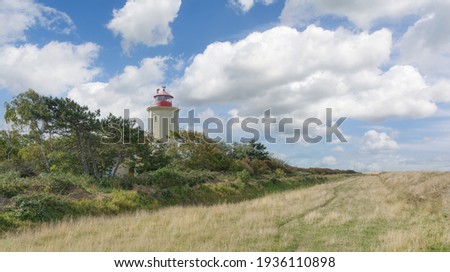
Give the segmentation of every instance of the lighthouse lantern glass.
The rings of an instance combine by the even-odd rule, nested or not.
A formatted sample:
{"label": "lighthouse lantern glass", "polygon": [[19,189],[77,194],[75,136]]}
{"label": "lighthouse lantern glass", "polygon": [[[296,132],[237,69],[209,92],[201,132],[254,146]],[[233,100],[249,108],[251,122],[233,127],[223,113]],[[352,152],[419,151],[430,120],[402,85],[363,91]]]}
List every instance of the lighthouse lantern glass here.
{"label": "lighthouse lantern glass", "polygon": [[157,96],[156,99],[157,102],[165,101],[170,102],[172,102],[172,98],[169,96]]}

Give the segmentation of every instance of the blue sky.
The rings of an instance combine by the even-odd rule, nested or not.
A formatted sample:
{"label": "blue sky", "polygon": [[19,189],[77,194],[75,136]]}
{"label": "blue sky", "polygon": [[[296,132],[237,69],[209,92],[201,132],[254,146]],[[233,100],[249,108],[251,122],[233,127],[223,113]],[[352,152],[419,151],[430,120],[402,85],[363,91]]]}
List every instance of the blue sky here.
{"label": "blue sky", "polygon": [[[0,31],[0,99],[2,103],[30,87],[45,95],[69,97],[92,109],[101,108],[103,116],[112,113],[122,115],[124,109],[130,109],[132,116],[144,119],[155,89],[164,84],[175,97],[175,104],[182,109],[181,116],[192,108],[200,118],[217,117],[225,121],[231,117],[262,117],[265,110],[270,109],[275,118],[294,118],[294,128],[300,128],[304,120],[311,117],[324,119],[326,108],[332,108],[334,118],[348,117],[341,128],[349,143],[307,143],[285,144],[283,140],[267,146],[274,155],[290,163],[304,167],[329,167],[362,171],[419,170],[450,170],[450,27],[450,0],[348,1],[318,0],[193,0],[189,1],[125,0],[71,1],[49,0],[0,0],[0,20],[4,22]],[[325,127],[312,127],[318,135],[324,135]],[[235,137],[246,135],[236,129]],[[287,135],[274,133],[280,140]],[[2,119],[0,127],[7,127]],[[255,128],[263,129],[260,123]]]}

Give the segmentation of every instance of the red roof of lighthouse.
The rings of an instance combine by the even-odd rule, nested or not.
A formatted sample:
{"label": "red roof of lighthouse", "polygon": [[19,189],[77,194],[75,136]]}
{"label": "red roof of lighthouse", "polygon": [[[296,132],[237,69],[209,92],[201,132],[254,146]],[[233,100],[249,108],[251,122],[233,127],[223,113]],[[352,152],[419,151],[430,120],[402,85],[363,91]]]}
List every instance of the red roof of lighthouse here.
{"label": "red roof of lighthouse", "polygon": [[154,98],[158,97],[159,96],[170,96],[168,97],[173,98],[173,96],[165,91],[165,88],[161,89],[157,89],[156,94],[155,93]]}

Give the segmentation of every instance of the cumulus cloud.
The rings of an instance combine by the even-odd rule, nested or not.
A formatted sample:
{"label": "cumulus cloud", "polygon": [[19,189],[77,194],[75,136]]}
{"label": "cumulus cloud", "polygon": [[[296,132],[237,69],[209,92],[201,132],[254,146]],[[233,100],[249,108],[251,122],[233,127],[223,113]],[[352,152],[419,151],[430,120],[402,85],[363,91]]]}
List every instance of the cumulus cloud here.
{"label": "cumulus cloud", "polygon": [[[395,18],[418,13],[426,6],[436,2],[436,0],[401,0],[394,1],[388,0],[367,1],[353,0],[342,1],[330,0],[287,0],[280,17],[281,22],[288,25],[306,25],[318,18],[325,15],[335,15],[347,18],[359,27],[363,29],[369,29],[372,24],[378,19],[383,18]],[[437,0],[438,1],[446,1],[444,0]]]}
{"label": "cumulus cloud", "polygon": [[400,40],[397,46],[400,54],[400,58],[399,62],[416,66],[429,75],[440,76],[446,77],[450,76],[450,16],[450,1],[442,4],[437,3],[431,8],[426,9],[422,18],[416,22],[413,26],[411,26]]}
{"label": "cumulus cloud", "polygon": [[340,153],[345,151],[345,149],[344,148],[340,146],[335,146],[337,147],[333,148],[333,152]]}
{"label": "cumulus cloud", "polygon": [[321,164],[327,166],[335,165],[337,162],[336,158],[332,156],[326,156],[322,158]]}
{"label": "cumulus cloud", "polygon": [[0,0],[0,21],[2,22],[2,26],[0,29],[0,44],[12,42],[20,40],[26,40],[25,31],[36,25],[44,27],[57,32],[66,33],[70,33],[75,27],[72,21],[68,15],[60,11],[35,2],[34,0],[23,0],[19,1],[15,0]]}
{"label": "cumulus cloud", "polygon": [[392,152],[400,148],[396,141],[391,138],[387,133],[382,132],[378,132],[375,130],[368,130],[364,135],[364,141],[362,146],[361,151],[365,153],[377,153]]}
{"label": "cumulus cloud", "polygon": [[[176,82],[178,97],[187,104],[198,106],[222,103],[232,103],[240,115],[261,115],[266,109],[271,108],[273,114],[290,116],[296,118],[316,117],[328,107],[333,108],[333,114],[364,120],[381,120],[391,117],[426,117],[434,113],[437,108],[435,99],[444,99],[431,90],[434,86],[427,83],[418,70],[411,66],[403,65],[394,66],[385,71],[379,68],[389,60],[392,43],[390,31],[384,29],[371,33],[364,32],[354,33],[341,29],[330,31],[312,25],[301,32],[289,27],[276,27],[264,32],[256,32],[235,43],[225,42],[217,42],[209,45],[204,52],[195,56],[190,66],[185,69],[184,76]],[[441,82],[440,90],[450,86],[447,82]]]}
{"label": "cumulus cloud", "polygon": [[256,3],[261,3],[265,5],[269,5],[273,3],[275,1],[273,0],[229,0],[229,3],[233,6],[237,8],[242,12],[245,13],[249,11]]}
{"label": "cumulus cloud", "polygon": [[150,47],[154,46],[167,44],[172,38],[170,23],[174,21],[177,15],[181,5],[181,0],[160,1],[158,0],[128,0],[122,9],[113,11],[113,19],[108,23],[107,27],[117,36],[121,36],[122,40],[122,46],[125,51],[129,51],[132,46],[138,44],[143,44]]}
{"label": "cumulus cloud", "polygon": [[99,46],[92,43],[86,43],[79,45],[63,42],[51,42],[41,48],[35,45],[27,44],[17,47],[9,45],[0,46],[0,88],[4,88],[16,93],[26,91],[29,87],[45,95],[60,95],[64,93],[74,86],[91,81],[101,70],[92,66],[93,62],[96,58],[99,50]]}
{"label": "cumulus cloud", "polygon": [[394,60],[398,64],[411,65],[418,68],[422,73],[431,78],[441,78],[450,76],[450,35],[447,35],[450,31],[450,2],[446,0],[402,0],[394,1],[386,0],[368,1],[350,0],[346,1],[324,0],[287,0],[280,18],[281,23],[290,26],[305,26],[313,22],[320,22],[322,18],[329,16],[346,18],[360,28],[367,30],[376,25],[389,25],[389,21],[395,21],[398,27],[405,23],[400,20],[409,16],[409,18],[417,18],[416,22],[410,26],[395,46],[397,50],[396,55],[400,56]]}
{"label": "cumulus cloud", "polygon": [[160,87],[165,77],[166,63],[166,58],[156,57],[154,58],[146,58],[141,61],[139,66],[129,66],[125,67],[122,73],[112,78],[107,82],[94,82],[83,84],[72,89],[68,94],[68,96],[83,105],[87,105],[91,109],[101,109],[102,115],[107,116],[110,112],[117,116],[123,116],[125,109],[130,109],[130,118],[146,118],[146,109],[151,102],[152,97],[156,88]]}
{"label": "cumulus cloud", "polygon": [[[384,169],[385,170],[388,168],[384,167],[383,167],[378,164],[379,163],[361,162],[361,160],[357,160],[359,161],[350,161],[349,164],[348,163],[350,169],[361,172],[378,172]],[[396,167],[395,170],[398,170]]]}

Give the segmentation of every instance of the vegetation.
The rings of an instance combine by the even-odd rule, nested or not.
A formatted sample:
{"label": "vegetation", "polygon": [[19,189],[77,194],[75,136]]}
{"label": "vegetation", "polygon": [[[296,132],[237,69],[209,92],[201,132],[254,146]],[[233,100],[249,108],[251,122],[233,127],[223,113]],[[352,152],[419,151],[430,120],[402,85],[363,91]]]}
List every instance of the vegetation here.
{"label": "vegetation", "polygon": [[46,176],[21,178],[18,173],[6,173],[0,176],[0,233],[23,227],[27,227],[44,222],[51,222],[67,218],[72,218],[91,215],[110,215],[139,210],[153,210],[163,207],[175,205],[208,205],[224,203],[232,203],[263,196],[269,193],[319,184],[341,177],[335,175],[326,177],[314,175],[307,173],[298,173],[278,178],[276,174],[255,176],[251,177],[246,170],[236,173],[227,173],[204,170],[181,170],[169,168],[162,168],[152,172],[147,172],[135,177],[121,177],[96,179],[88,176],[76,176],[68,174],[53,174]]}
{"label": "vegetation", "polygon": [[450,251],[450,226],[449,222],[450,210],[450,173],[383,173],[382,174],[360,175],[316,186],[270,195],[252,200],[238,203],[195,207],[171,207],[152,212],[140,212],[112,217],[93,217],[44,225],[37,229],[25,231],[17,235],[9,234],[0,241],[0,251],[314,251]]}
{"label": "vegetation", "polygon": [[101,120],[99,110],[91,111],[85,106],[81,106],[71,99],[42,96],[32,90],[17,95],[10,103],[5,103],[6,110],[5,119],[13,129],[9,131],[0,131],[0,168],[3,172],[14,171],[22,177],[30,177],[45,174],[61,173],[90,176],[97,180],[110,176],[115,177],[120,166],[130,169],[130,173],[137,174],[153,171],[169,166],[181,170],[204,170],[218,172],[238,172],[245,169],[251,174],[266,174],[279,168],[289,174],[298,170],[272,158],[264,145],[256,141],[252,141],[246,144],[226,144],[222,142],[216,142],[199,133],[190,131],[183,131],[173,134],[170,143],[157,143],[132,121],[111,115]]}
{"label": "vegetation", "polygon": [[[264,145],[257,142],[227,144],[215,141],[193,131],[181,131],[171,135],[173,140],[165,143],[156,142],[133,122],[111,115],[101,120],[99,111],[92,111],[67,98],[45,97],[30,90],[15,97],[6,107],[5,119],[13,129],[0,132],[0,250],[62,251],[191,251],[417,251],[450,251],[449,218],[450,175],[446,173],[417,173],[361,175],[352,171],[316,168],[297,168],[273,158]],[[128,175],[118,175],[120,166],[130,170]],[[292,192],[282,191],[298,189]]]}
{"label": "vegetation", "polygon": [[[327,175],[354,174],[355,172],[325,169],[310,171],[293,167],[273,158],[262,143],[253,140],[245,144],[216,142],[197,132],[181,131],[171,135],[173,140],[166,143],[156,142],[133,122],[111,115],[102,119],[99,110],[92,111],[70,99],[42,96],[32,90],[17,95],[10,103],[5,103],[6,111],[5,118],[13,130],[0,131],[0,234],[47,222],[89,215],[110,215],[139,210],[151,210],[171,205],[206,205],[235,202],[262,196],[268,193],[318,184],[336,178]],[[119,167],[129,169],[129,174],[118,176]]]}

